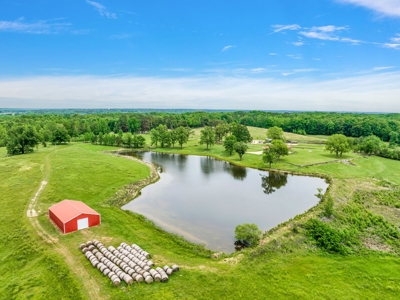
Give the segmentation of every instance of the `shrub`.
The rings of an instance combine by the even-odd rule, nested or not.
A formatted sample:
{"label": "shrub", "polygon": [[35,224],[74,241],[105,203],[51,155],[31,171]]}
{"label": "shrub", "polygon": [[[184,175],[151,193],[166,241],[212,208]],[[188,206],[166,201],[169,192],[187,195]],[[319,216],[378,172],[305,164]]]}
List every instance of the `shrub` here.
{"label": "shrub", "polygon": [[329,252],[334,253],[346,254],[349,250],[344,244],[347,238],[347,233],[336,230],[332,228],[327,224],[319,220],[315,219],[310,219],[305,223],[305,227],[309,236],[313,238],[316,242],[317,246]]}
{"label": "shrub", "polygon": [[260,230],[256,224],[252,224],[244,223],[244,224],[236,226],[235,231],[235,238],[238,240],[245,240],[245,241],[254,245],[258,244],[259,241],[261,237],[262,231]]}

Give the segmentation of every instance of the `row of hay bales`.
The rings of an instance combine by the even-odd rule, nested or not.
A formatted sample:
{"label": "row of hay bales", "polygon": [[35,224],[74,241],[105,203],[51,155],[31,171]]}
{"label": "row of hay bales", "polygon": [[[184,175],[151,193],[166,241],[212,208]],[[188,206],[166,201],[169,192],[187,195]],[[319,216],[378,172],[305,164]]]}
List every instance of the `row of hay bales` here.
{"label": "row of hay bales", "polygon": [[121,280],[129,285],[135,282],[139,283],[145,281],[146,283],[159,282],[167,282],[169,278],[168,276],[173,274],[175,272],[179,271],[179,266],[173,265],[171,269],[168,265],[163,268],[158,267],[154,269],[150,268],[155,264],[149,259],[151,258],[150,254],[135,244],[131,246],[125,243],[121,243],[117,248],[110,246],[107,248],[100,242],[96,240],[93,240],[79,246],[79,247],[89,261],[91,262],[92,266],[98,269],[112,281],[113,285],[118,286],[121,284]]}

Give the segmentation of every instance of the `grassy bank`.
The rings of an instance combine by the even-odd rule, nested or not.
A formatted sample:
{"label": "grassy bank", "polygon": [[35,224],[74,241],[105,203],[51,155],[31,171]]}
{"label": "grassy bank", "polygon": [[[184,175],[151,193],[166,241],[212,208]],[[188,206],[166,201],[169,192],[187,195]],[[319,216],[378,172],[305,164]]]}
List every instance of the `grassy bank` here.
{"label": "grassy bank", "polygon": [[[115,150],[115,148],[85,144],[73,144],[64,146],[41,148],[35,153],[7,158],[4,149],[0,149],[1,187],[5,192],[0,199],[0,205],[6,209],[0,218],[1,239],[7,242],[0,245],[1,260],[0,269],[0,298],[14,299],[75,299],[92,297],[82,281],[86,278],[65,262],[65,253],[60,253],[55,246],[47,243],[36,234],[26,215],[27,206],[44,178],[49,182],[40,197],[38,220],[43,228],[62,245],[66,248],[77,266],[82,266],[94,281],[100,298],[119,299],[155,299],[161,297],[165,299],[261,299],[269,298],[280,299],[296,298],[333,299],[375,298],[396,299],[400,291],[400,260],[396,254],[368,249],[345,256],[330,254],[318,248],[304,234],[289,230],[291,221],[267,236],[264,245],[255,250],[249,250],[216,259],[211,258],[207,250],[161,230],[140,216],[122,210],[108,204],[107,200],[124,185],[141,180],[150,174],[147,167],[134,161],[108,155],[100,151]],[[319,145],[300,144],[297,151],[272,167],[297,172],[326,174],[334,178],[330,193],[335,198],[335,210],[340,213],[341,206],[352,199],[355,189],[370,191],[382,189],[381,183],[383,179],[400,185],[400,162],[374,157],[365,158],[350,153],[346,159],[353,159],[354,165],[335,163],[310,167],[299,167],[288,164],[297,160],[315,162],[336,160],[335,156],[324,152]],[[157,265],[176,263],[181,266],[181,271],[172,276],[167,284],[135,284],[131,286],[112,287],[110,281],[95,270],[77,248],[80,243],[95,238],[107,245],[116,245],[123,241],[138,244],[154,255],[154,260]],[[63,199],[73,199],[85,201],[102,215],[102,225],[63,236],[48,220],[46,213],[47,207]],[[221,145],[216,145],[205,151],[205,145],[199,145],[196,136],[182,149],[175,148],[153,149],[158,151],[200,155],[210,155],[242,165],[259,168],[265,168],[260,155],[246,154],[240,162],[237,155],[228,156]],[[390,206],[368,203],[390,219],[396,219]],[[320,207],[296,221],[319,214]],[[263,148],[259,145],[254,145],[254,150]]]}

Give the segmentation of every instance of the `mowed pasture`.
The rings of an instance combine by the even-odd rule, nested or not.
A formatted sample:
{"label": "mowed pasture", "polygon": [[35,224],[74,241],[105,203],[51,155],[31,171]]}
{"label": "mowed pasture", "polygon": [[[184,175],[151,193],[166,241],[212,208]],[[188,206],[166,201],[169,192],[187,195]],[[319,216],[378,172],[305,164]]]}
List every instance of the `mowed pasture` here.
{"label": "mowed pasture", "polygon": [[[165,232],[140,216],[122,210],[109,204],[107,200],[126,184],[138,181],[149,175],[149,169],[142,164],[123,158],[112,156],[101,152],[117,148],[78,143],[69,145],[40,148],[35,153],[6,158],[4,148],[0,148],[0,187],[3,192],[0,201],[3,212],[0,216],[1,236],[0,255],[1,299],[86,299],[130,299],[134,298],[149,299],[266,299],[286,299],[290,298],[335,299],[374,298],[397,299],[400,289],[400,259],[395,255],[372,251],[359,255],[344,256],[328,254],[306,243],[297,244],[298,240],[294,233],[287,231],[283,237],[287,240],[283,249],[275,245],[271,250],[256,254],[251,250],[222,256],[217,259],[211,257],[211,252],[198,245],[190,243],[177,236]],[[169,283],[135,284],[129,286],[113,287],[110,281],[89,263],[79,250],[77,245],[96,238],[106,245],[116,246],[121,242],[135,243],[154,255],[153,260],[157,265],[178,264],[182,270],[171,277]],[[336,156],[323,150],[323,146],[300,144],[297,152],[284,158],[272,168],[312,174],[318,173],[336,178],[332,192],[339,195],[342,186],[351,191],[353,187],[349,182],[371,182],[384,179],[400,185],[400,162],[374,157],[364,157],[354,154],[346,154],[346,159],[352,158],[355,165],[336,163],[306,167],[299,167],[288,164],[305,164],[335,160]],[[64,199],[82,200],[102,214],[102,225],[63,236],[48,220],[46,208]],[[260,155],[245,154],[240,162],[238,155],[228,156],[221,145],[213,145],[209,151],[198,142],[199,130],[195,130],[196,134],[183,148],[152,149],[158,151],[212,156],[245,166],[265,168]],[[38,220],[41,226],[60,245],[48,244],[36,231],[26,216],[26,211],[42,180],[48,180],[47,184],[39,198],[38,206],[39,212]],[[94,280],[89,287],[85,281],[88,277]],[[60,251],[59,245],[63,246],[68,251]]]}

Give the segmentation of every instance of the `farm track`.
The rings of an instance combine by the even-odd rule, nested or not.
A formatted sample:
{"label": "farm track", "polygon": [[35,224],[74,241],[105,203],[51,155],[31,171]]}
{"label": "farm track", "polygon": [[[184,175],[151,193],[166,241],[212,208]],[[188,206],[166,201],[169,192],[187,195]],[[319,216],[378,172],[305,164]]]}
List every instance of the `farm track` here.
{"label": "farm track", "polygon": [[60,243],[58,238],[47,232],[40,224],[37,218],[38,214],[36,209],[40,195],[49,181],[51,166],[50,156],[58,151],[57,149],[55,152],[46,155],[43,167],[43,180],[39,188],[34,196],[30,201],[27,212],[27,216],[36,232],[46,243],[51,244],[56,251],[61,254],[71,271],[76,275],[78,279],[83,285],[88,299],[106,299],[100,293],[100,288],[96,281],[92,278],[81,263],[74,258],[69,249]]}

